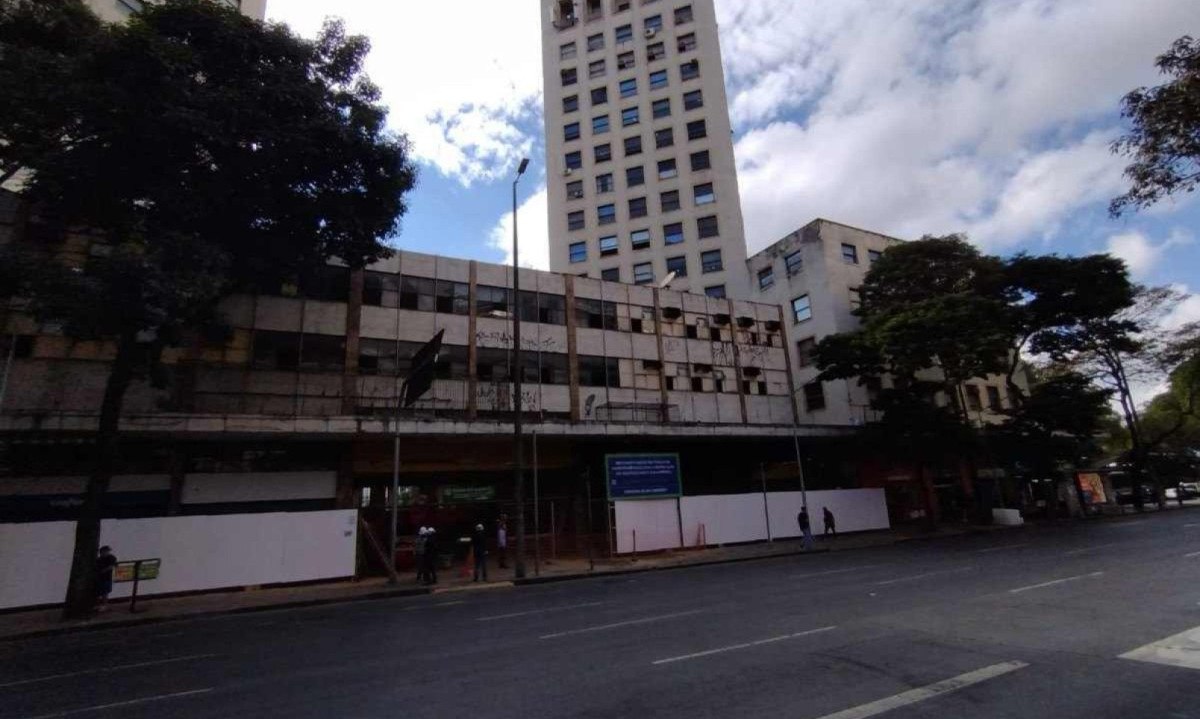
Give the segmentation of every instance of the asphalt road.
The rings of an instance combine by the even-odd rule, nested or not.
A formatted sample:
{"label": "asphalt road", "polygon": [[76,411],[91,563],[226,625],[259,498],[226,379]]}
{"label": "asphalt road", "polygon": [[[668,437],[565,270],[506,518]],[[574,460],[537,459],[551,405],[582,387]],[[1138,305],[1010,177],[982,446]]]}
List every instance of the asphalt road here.
{"label": "asphalt road", "polygon": [[797,719],[1067,717],[1200,717],[1200,510],[1187,510],[1122,520],[1000,532],[867,550],[837,552],[567,583],[211,618],[0,644],[0,716],[15,719],[62,717],[288,717],[788,717]]}

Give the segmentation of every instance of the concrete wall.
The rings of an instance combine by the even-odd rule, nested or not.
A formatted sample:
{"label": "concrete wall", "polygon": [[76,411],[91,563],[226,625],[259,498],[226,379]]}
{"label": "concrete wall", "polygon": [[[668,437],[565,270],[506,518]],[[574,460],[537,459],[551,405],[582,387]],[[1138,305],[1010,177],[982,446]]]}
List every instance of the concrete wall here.
{"label": "concrete wall", "polygon": [[[763,493],[682,497],[676,510],[676,499],[615,501],[617,552],[623,554],[633,552],[633,532],[637,531],[637,552],[679,548],[679,514],[682,518],[683,546],[713,545],[766,540],[769,513],[770,537],[775,539],[799,536],[798,515],[802,505],[801,492],[769,492],[764,506]],[[890,528],[884,490],[880,489],[814,491],[806,493],[814,533],[822,531],[822,509],[827,507],[835,514],[838,532],[855,532]]]}
{"label": "concrete wall", "polygon": [[[100,543],[112,546],[119,560],[162,558],[161,578],[141,584],[138,595],[145,595],[349,577],[355,574],[357,534],[357,510],[338,510],[318,512],[176,517],[103,521]],[[60,603],[65,593],[75,527],[70,521],[26,524],[0,524],[0,609]],[[117,584],[112,597],[128,597],[132,584]]]}
{"label": "concrete wall", "polygon": [[336,471],[315,471],[311,472],[235,473],[189,474],[185,477],[181,501],[185,504],[205,504],[320,499],[333,498],[336,493]]}

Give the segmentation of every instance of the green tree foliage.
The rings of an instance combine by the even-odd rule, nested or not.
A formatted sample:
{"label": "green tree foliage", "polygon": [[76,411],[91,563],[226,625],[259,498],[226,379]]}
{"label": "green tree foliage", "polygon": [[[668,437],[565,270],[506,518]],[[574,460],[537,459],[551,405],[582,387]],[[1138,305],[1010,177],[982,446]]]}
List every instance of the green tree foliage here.
{"label": "green tree foliage", "polygon": [[[149,5],[123,25],[100,24],[78,0],[0,0],[0,170],[9,176],[20,170],[24,181],[21,193],[33,221],[23,241],[3,249],[0,294],[24,298],[32,315],[60,323],[69,334],[110,340],[117,348],[99,414],[98,453],[78,525],[66,614],[73,617],[89,610],[101,505],[116,458],[118,421],[125,391],[138,374],[155,368],[162,348],[178,341],[183,330],[212,320],[218,300],[231,292],[298,275],[335,257],[355,268],[390,254],[383,240],[396,232],[415,174],[405,137],[389,132],[379,90],[361,73],[369,42],[345,34],[340,23],[329,22],[315,41],[299,38],[282,25],[266,25],[205,0],[175,0]],[[93,233],[102,248],[85,261],[62,262],[60,239],[66,227]]]}
{"label": "green tree foliage", "polygon": [[1148,451],[1200,454],[1200,342],[1193,337],[1187,338],[1186,334],[1196,334],[1200,328],[1194,325],[1181,331],[1186,336],[1170,350],[1167,359],[1179,359],[1178,363],[1169,375],[1167,390],[1152,399],[1142,413],[1142,426]]}
{"label": "green tree foliage", "polygon": [[1133,90],[1123,100],[1122,114],[1131,121],[1132,130],[1113,144],[1113,151],[1132,158],[1124,173],[1132,184],[1128,192],[1112,201],[1109,212],[1116,217],[1128,209],[1144,209],[1171,195],[1193,192],[1200,181],[1200,41],[1185,35],[1175,42],[1168,51],[1156,60],[1160,72],[1171,79],[1162,85]]}

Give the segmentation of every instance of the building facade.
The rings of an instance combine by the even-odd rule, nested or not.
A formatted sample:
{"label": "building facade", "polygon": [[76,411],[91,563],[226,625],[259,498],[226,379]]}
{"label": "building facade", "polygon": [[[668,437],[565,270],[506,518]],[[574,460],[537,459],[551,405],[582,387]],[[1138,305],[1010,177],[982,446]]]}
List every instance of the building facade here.
{"label": "building facade", "polygon": [[542,15],[546,161],[549,202],[550,268],[559,272],[642,285],[657,285],[672,276],[671,288],[718,297],[746,297],[745,237],[713,0],[560,0],[545,4]]}

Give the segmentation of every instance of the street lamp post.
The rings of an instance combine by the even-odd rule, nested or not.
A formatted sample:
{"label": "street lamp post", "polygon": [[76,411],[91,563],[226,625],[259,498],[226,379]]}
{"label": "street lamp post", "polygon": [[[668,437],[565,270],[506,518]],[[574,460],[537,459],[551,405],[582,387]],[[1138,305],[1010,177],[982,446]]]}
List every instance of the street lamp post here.
{"label": "street lamp post", "polygon": [[524,562],[525,544],[524,477],[524,455],[522,431],[522,362],[519,263],[517,186],[529,163],[528,158],[522,158],[512,185],[513,249],[513,360],[514,375],[513,379],[514,409],[514,494],[517,515],[516,540],[516,554],[514,564],[514,576],[519,579],[527,576]]}

